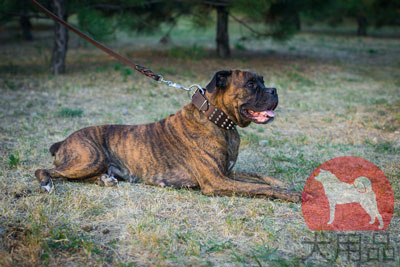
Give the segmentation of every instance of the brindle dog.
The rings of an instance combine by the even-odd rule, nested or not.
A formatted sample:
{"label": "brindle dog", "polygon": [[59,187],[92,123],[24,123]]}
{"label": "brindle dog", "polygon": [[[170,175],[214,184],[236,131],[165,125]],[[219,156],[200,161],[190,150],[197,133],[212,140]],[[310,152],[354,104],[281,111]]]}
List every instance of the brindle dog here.
{"label": "brindle dog", "polygon": [[[203,194],[210,195],[236,195],[275,198],[296,202],[300,200],[300,193],[281,188],[286,184],[278,180],[263,175],[231,171],[237,159],[240,140],[238,132],[234,126],[229,130],[219,127],[209,119],[191,103],[184,106],[182,110],[158,122],[142,125],[108,125],[88,127],[75,132],[63,141],[53,144],[49,149],[54,158],[54,168],[37,170],[35,174],[43,189],[51,191],[51,178],[64,178],[75,180],[95,181],[103,185],[114,185],[118,179],[133,182],[143,181],[147,184],[179,188],[186,187],[200,187]],[[205,95],[211,104],[220,109],[238,126],[245,127],[252,123],[267,123],[273,120],[274,110],[278,103],[278,96],[275,88],[265,88],[262,76],[251,71],[233,70],[217,72],[207,86]]]}

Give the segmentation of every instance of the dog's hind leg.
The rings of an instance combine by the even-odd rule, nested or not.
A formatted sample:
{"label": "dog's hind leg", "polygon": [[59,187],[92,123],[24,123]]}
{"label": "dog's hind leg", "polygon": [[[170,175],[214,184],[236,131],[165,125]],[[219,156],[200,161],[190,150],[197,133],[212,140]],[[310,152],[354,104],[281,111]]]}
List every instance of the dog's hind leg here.
{"label": "dog's hind leg", "polygon": [[108,187],[114,186],[118,184],[118,180],[113,176],[111,176],[107,174],[103,174],[95,180],[95,183],[98,185]]}
{"label": "dog's hind leg", "polygon": [[95,165],[91,162],[86,164],[72,165],[66,164],[50,169],[38,169],[35,173],[35,175],[40,184],[42,190],[50,192],[52,189],[52,183],[51,178],[55,179],[60,178],[72,179],[75,180],[86,179],[91,182],[94,178],[99,177],[97,180],[101,179],[105,181],[103,181],[102,185],[109,186],[113,185],[118,181],[114,178],[110,178],[116,181],[108,181],[109,179],[105,179],[104,175],[102,175],[105,171],[103,164],[99,164]]}
{"label": "dog's hind leg", "polygon": [[47,169],[39,169],[35,171],[35,175],[40,184],[41,189],[44,191],[50,192],[52,189],[51,177],[50,176]]}
{"label": "dog's hind leg", "polygon": [[112,186],[117,184],[119,180],[128,181],[131,183],[136,183],[140,181],[140,178],[139,178],[134,175],[130,174],[128,169],[123,167],[116,167],[112,165],[107,169],[107,174],[102,174],[104,175],[100,176],[96,183],[103,186]]}
{"label": "dog's hind leg", "polygon": [[130,174],[128,169],[126,168],[119,168],[112,165],[108,168],[107,174],[110,176],[115,177],[120,180],[128,181],[131,183],[136,183],[141,180],[140,179],[134,175]]}
{"label": "dog's hind leg", "polygon": [[130,175],[128,169],[124,168],[119,168],[112,165],[108,168],[107,173],[102,175],[97,179],[96,184],[103,186],[113,186],[117,184],[119,180],[128,181],[132,183],[136,183],[138,180],[134,175]]}
{"label": "dog's hind leg", "polygon": [[35,173],[35,175],[40,184],[41,188],[46,191],[51,191],[52,187],[51,178],[63,178],[75,180],[82,179],[86,179],[89,181],[104,174],[106,170],[106,160],[102,151],[89,141],[73,142],[68,142],[68,138],[60,147],[56,153],[54,162],[55,168],[49,169],[38,169]]}

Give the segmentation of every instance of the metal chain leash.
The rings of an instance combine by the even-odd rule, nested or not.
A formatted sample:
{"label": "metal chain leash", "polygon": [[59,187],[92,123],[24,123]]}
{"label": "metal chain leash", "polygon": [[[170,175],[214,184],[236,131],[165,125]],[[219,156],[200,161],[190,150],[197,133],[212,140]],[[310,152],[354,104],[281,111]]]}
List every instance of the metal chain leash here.
{"label": "metal chain leash", "polygon": [[191,85],[187,88],[177,83],[167,80],[166,81],[162,75],[160,75],[160,80],[159,78],[158,82],[163,83],[164,83],[168,86],[171,87],[178,89],[184,90],[188,92],[188,96],[191,97],[191,94],[192,88],[196,88],[200,90],[200,91],[204,96],[204,90],[201,86],[197,84],[193,84]]}

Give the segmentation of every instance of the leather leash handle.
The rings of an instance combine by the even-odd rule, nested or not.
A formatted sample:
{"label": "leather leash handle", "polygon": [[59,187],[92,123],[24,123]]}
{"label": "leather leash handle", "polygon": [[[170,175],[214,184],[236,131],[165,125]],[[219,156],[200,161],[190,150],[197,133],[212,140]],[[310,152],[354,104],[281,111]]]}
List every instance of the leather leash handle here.
{"label": "leather leash handle", "polygon": [[163,77],[154,73],[149,69],[135,63],[127,58],[122,56],[99,42],[88,36],[73,26],[57,16],[50,11],[35,0],[31,0],[32,3],[52,18],[66,27],[81,37],[85,39],[97,47],[126,65],[155,80],[158,81]]}

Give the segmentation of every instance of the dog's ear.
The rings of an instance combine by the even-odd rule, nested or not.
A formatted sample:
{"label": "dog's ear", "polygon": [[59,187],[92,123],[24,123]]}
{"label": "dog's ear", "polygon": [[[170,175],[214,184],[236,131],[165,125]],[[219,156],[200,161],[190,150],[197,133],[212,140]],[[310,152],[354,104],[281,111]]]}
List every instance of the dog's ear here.
{"label": "dog's ear", "polygon": [[207,86],[206,87],[207,91],[210,93],[211,93],[216,89],[214,88],[223,89],[226,87],[228,78],[232,73],[232,71],[230,70],[222,70],[217,72],[216,72],[214,76]]}

